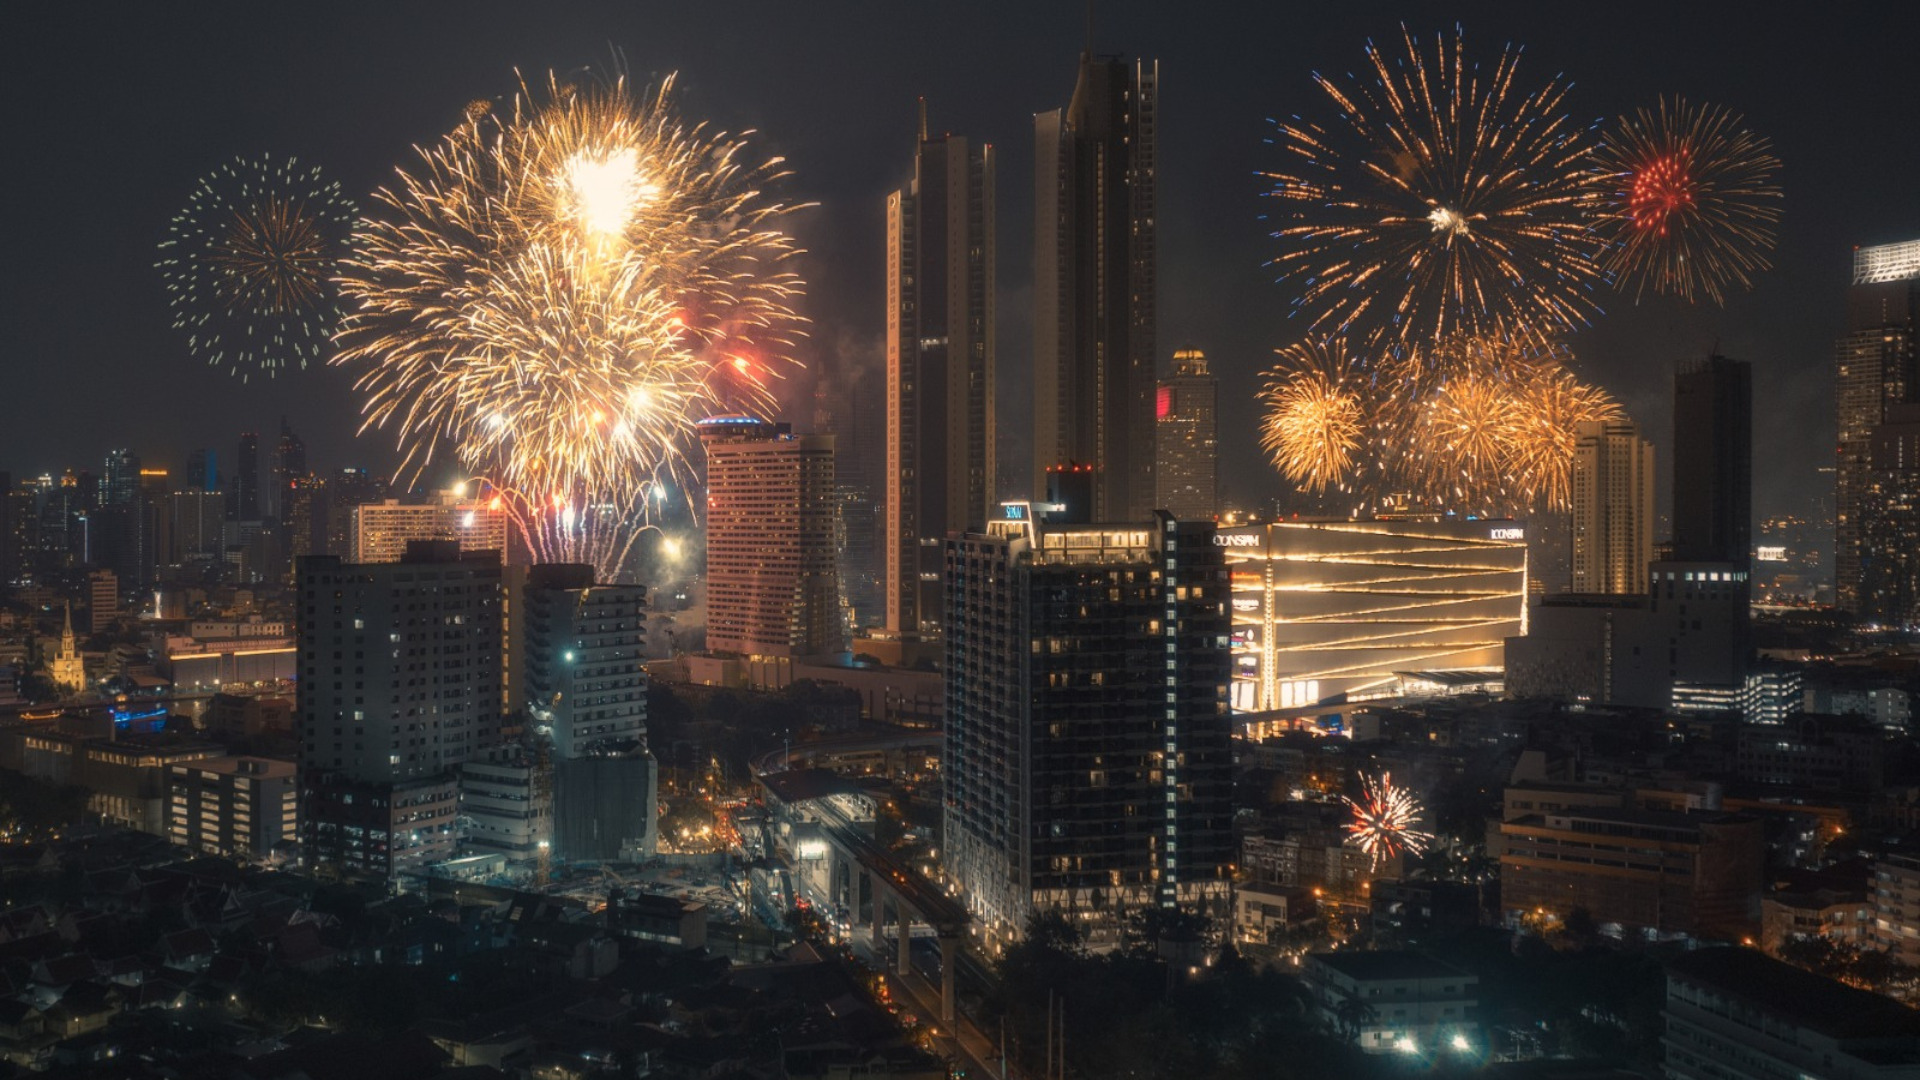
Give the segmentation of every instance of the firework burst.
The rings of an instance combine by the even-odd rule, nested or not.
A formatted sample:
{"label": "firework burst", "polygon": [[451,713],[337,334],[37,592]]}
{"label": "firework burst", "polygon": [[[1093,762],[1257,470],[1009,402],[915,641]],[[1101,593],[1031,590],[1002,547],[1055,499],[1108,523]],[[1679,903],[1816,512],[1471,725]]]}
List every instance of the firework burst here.
{"label": "firework burst", "polygon": [[1519,49],[1509,47],[1490,69],[1468,59],[1462,36],[1439,37],[1428,51],[1403,29],[1404,52],[1367,46],[1371,79],[1315,77],[1337,115],[1325,122],[1296,118],[1274,122],[1283,165],[1267,176],[1281,208],[1276,269],[1302,285],[1297,302],[1319,333],[1338,331],[1368,343],[1428,343],[1455,333],[1549,334],[1581,324],[1597,309],[1590,292],[1599,279],[1584,218],[1589,137],[1562,112],[1566,86],[1556,79],[1530,89],[1518,76]]}
{"label": "firework burst", "polygon": [[1266,384],[1260,396],[1269,408],[1261,433],[1262,445],[1278,469],[1297,485],[1316,494],[1349,487],[1368,431],[1365,375],[1347,354],[1345,342],[1336,339],[1323,343],[1301,343],[1279,352],[1280,361],[1265,374]]}
{"label": "firework burst", "polygon": [[1375,867],[1400,854],[1417,855],[1423,853],[1436,837],[1415,827],[1426,809],[1410,791],[1393,786],[1390,773],[1383,773],[1377,780],[1370,776],[1362,778],[1361,798],[1345,798],[1354,815],[1347,827],[1347,843],[1368,853]]}
{"label": "firework burst", "polygon": [[332,279],[351,230],[355,209],[337,183],[326,180],[318,167],[302,167],[294,158],[238,158],[200,179],[184,208],[171,221],[157,264],[167,288],[175,327],[186,334],[189,350],[213,366],[226,366],[245,379],[257,372],[273,377],[284,367],[301,367],[322,359],[337,316],[336,291]]}
{"label": "firework burst", "polygon": [[778,220],[794,208],[766,198],[762,188],[784,177],[779,158],[750,162],[746,139],[683,123],[669,103],[672,78],[637,98],[623,80],[577,87],[551,76],[536,92],[523,83],[508,108],[469,104],[462,124],[374,196],[385,214],[364,223],[342,274],[342,290],[353,306],[341,324],[339,362],[361,368],[355,385],[366,395],[363,429],[392,427],[404,456],[403,471],[419,476],[442,446],[498,492],[539,560],[592,562],[608,578],[619,571],[661,490],[686,490],[692,423],[718,411],[764,411],[803,321],[792,309],[804,285],[787,267],[796,248]]}
{"label": "firework burst", "polygon": [[1741,117],[1717,106],[1692,104],[1677,98],[1619,119],[1594,153],[1594,178],[1601,210],[1596,228],[1607,242],[1602,264],[1623,291],[1630,286],[1637,298],[1648,290],[1692,300],[1697,291],[1722,304],[1726,289],[1750,287],[1752,274],[1767,269],[1780,211],[1781,190],[1772,180],[1780,165],[1767,140],[1746,129]]}
{"label": "firework burst", "polygon": [[1359,506],[1379,505],[1403,495],[1431,508],[1486,515],[1565,509],[1569,503],[1576,423],[1621,418],[1622,410],[1605,392],[1578,379],[1566,366],[1573,360],[1567,349],[1509,335],[1453,336],[1433,345],[1389,350],[1373,361],[1358,361],[1338,339],[1320,344],[1303,343],[1280,351],[1280,362],[1267,373],[1262,443],[1277,468],[1301,489],[1316,494],[1337,490],[1354,495]]}
{"label": "firework burst", "polygon": [[1505,467],[1517,488],[1531,493],[1537,505],[1552,510],[1565,510],[1572,505],[1572,470],[1578,424],[1625,419],[1623,408],[1606,391],[1581,381],[1562,366],[1545,365],[1518,385]]}

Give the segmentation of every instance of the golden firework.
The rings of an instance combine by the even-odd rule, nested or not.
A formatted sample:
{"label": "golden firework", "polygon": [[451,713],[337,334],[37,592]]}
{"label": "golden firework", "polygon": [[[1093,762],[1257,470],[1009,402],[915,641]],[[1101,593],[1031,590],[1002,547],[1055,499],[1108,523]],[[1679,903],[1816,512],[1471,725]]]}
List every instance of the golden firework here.
{"label": "golden firework", "polygon": [[1296,301],[1319,333],[1338,332],[1364,344],[1428,344],[1453,334],[1527,334],[1540,339],[1583,323],[1598,309],[1591,292],[1601,279],[1586,228],[1589,137],[1563,110],[1567,85],[1557,79],[1530,85],[1519,76],[1519,50],[1509,46],[1490,67],[1469,58],[1463,37],[1439,35],[1428,50],[1403,28],[1403,50],[1367,46],[1369,78],[1315,78],[1334,114],[1322,122],[1297,116],[1274,121],[1282,164],[1267,176],[1279,204],[1275,268],[1302,285]]}
{"label": "golden firework", "polygon": [[1323,343],[1301,343],[1279,352],[1280,362],[1266,373],[1266,385],[1260,395],[1269,407],[1262,433],[1262,445],[1282,474],[1306,490],[1316,493],[1346,488],[1353,477],[1356,461],[1366,435],[1367,419],[1360,374],[1347,355],[1344,342],[1337,340]]}
{"label": "golden firework", "polygon": [[691,478],[686,458],[693,422],[717,412],[763,410],[803,322],[792,308],[804,288],[788,262],[798,249],[778,221],[794,207],[767,198],[762,189],[786,176],[778,158],[750,161],[746,139],[681,121],[670,102],[671,76],[649,94],[634,95],[623,80],[575,86],[550,75],[537,92],[523,82],[507,108],[466,110],[461,124],[374,196],[386,213],[363,222],[341,286],[352,307],[343,321],[336,362],[360,367],[356,387],[366,395],[363,429],[393,427],[407,471],[419,476],[442,445],[498,492],[539,560],[592,562],[608,577],[619,571],[650,510],[650,495]]}

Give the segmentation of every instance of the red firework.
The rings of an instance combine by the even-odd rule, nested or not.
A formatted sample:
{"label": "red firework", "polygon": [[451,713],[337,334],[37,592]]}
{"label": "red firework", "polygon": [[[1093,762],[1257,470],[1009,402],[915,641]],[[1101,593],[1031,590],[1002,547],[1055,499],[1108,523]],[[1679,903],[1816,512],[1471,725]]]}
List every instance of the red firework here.
{"label": "red firework", "polygon": [[1744,128],[1742,117],[1712,105],[1692,105],[1678,98],[1620,120],[1595,153],[1594,181],[1600,213],[1597,228],[1607,243],[1600,263],[1623,291],[1630,285],[1637,296],[1647,290],[1692,299],[1697,290],[1720,304],[1729,286],[1750,287],[1752,274],[1768,268],[1781,193],[1773,178],[1780,165],[1765,139]]}

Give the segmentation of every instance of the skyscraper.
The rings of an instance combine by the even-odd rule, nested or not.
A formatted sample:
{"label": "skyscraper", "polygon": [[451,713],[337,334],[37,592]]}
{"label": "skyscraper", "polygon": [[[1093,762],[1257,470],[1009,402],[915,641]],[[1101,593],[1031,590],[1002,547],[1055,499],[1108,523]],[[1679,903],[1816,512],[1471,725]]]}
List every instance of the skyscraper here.
{"label": "skyscraper", "polygon": [[1752,384],[1750,364],[1715,355],[1706,361],[1683,364],[1675,378],[1673,474],[1673,551],[1671,559],[1652,563],[1648,569],[1648,612],[1656,636],[1663,639],[1674,708],[1734,709],[1744,689],[1750,649]]}
{"label": "skyscraper", "polygon": [[216,491],[221,489],[217,452],[207,448],[199,448],[190,453],[182,490]]}
{"label": "skyscraper", "polygon": [[883,626],[886,620],[883,504],[875,496],[886,467],[884,437],[886,418],[878,409],[856,407],[856,402],[870,400],[862,397],[859,372],[850,372],[838,378],[823,378],[815,388],[814,431],[835,436],[836,534],[841,589],[856,629]]}
{"label": "skyscraper", "polygon": [[271,505],[266,508],[271,515],[284,522],[287,518],[287,500],[295,481],[308,477],[305,444],[291,429],[283,415],[272,470],[272,484]]}
{"label": "skyscraper", "polygon": [[257,521],[262,516],[258,489],[259,479],[259,436],[251,431],[240,434],[231,494],[233,499],[230,516],[236,521]]}
{"label": "skyscraper", "polygon": [[907,186],[887,196],[887,424],[884,552],[887,629],[908,635],[937,629],[940,613],[942,542],[947,533],[985,524],[995,493],[995,214],[993,149],[954,135],[929,138],[922,101],[913,177]]}
{"label": "skyscraper", "polygon": [[99,496],[99,506],[113,506],[135,502],[140,492],[141,459],[129,449],[118,449],[107,452]]}
{"label": "skyscraper", "polygon": [[1746,569],[1751,559],[1752,502],[1752,375],[1749,363],[1715,355],[1706,360],[1682,365],[1675,378],[1674,419],[1673,558],[1681,562],[1722,562]]}
{"label": "skyscraper", "polygon": [[1210,373],[1204,353],[1194,348],[1175,351],[1173,373],[1159,384],[1155,403],[1157,508],[1166,510],[1181,520],[1212,520],[1217,512],[1217,443],[1215,417],[1218,382]]}
{"label": "skyscraper", "polygon": [[1142,523],[1092,525],[1036,524],[1026,503],[1014,503],[1004,519],[946,543],[944,860],[976,916],[995,937],[1017,936],[1034,911],[1053,910],[1087,918],[1095,934],[1110,933],[1132,910],[1177,906],[1220,915],[1233,856],[1229,704],[1229,583],[1212,522],[1179,522],[1163,512]]}
{"label": "skyscraper", "polygon": [[302,559],[296,570],[299,612],[297,720],[301,745],[300,776],[305,794],[304,839],[309,861],[333,863],[350,872],[379,876],[421,869],[454,853],[457,802],[456,767],[496,745],[501,727],[502,634],[500,561],[494,553],[461,552],[450,540],[411,544],[399,563],[348,564],[330,555]]}
{"label": "skyscraper", "polygon": [[1572,592],[1580,593],[1640,594],[1646,589],[1648,564],[1653,560],[1653,524],[1655,501],[1655,450],[1631,420],[1577,422],[1572,480]]}
{"label": "skyscraper", "polygon": [[1083,55],[1069,106],[1036,115],[1034,274],[1034,495],[1044,491],[1047,468],[1065,464],[1091,466],[1097,473],[1093,512],[1095,520],[1145,520],[1155,500],[1156,276],[1158,62]]}
{"label": "skyscraper", "polygon": [[703,420],[699,425],[707,466],[707,644],[711,651],[737,653],[747,662],[752,680],[759,685],[784,685],[793,659],[841,652],[847,647],[847,632],[840,605],[834,542],[833,436],[792,434],[788,425],[733,415]]}
{"label": "skyscraper", "polygon": [[1857,503],[1860,545],[1857,584],[1857,613],[1871,620],[1896,625],[1920,624],[1920,403],[1888,404],[1883,421],[1873,427],[1866,486]]}
{"label": "skyscraper", "polygon": [[1862,581],[1869,573],[1865,535],[1872,527],[1865,518],[1872,485],[1874,428],[1886,421],[1891,407],[1920,400],[1920,345],[1916,345],[1916,320],[1920,318],[1920,240],[1855,249],[1852,283],[1848,296],[1847,327],[1835,346],[1837,445],[1836,496],[1836,577],[1838,606],[1862,616],[1877,617],[1889,615],[1867,599]]}

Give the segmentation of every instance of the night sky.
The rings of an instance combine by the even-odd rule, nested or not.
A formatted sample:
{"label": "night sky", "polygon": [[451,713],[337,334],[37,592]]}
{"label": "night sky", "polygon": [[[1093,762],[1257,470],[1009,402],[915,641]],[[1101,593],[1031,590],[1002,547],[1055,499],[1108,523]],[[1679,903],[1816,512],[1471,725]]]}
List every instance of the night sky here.
{"label": "night sky", "polygon": [[[803,357],[815,373],[880,364],[884,195],[907,176],[917,95],[928,97],[931,125],[998,146],[1001,422],[1025,448],[1030,344],[1032,113],[1065,104],[1087,27],[1080,3],[624,3],[594,4],[31,4],[8,8],[2,77],[11,105],[0,338],[11,392],[0,426],[0,467],[19,473],[98,467],[107,448],[127,444],[153,464],[180,467],[192,446],[214,445],[227,463],[243,426],[271,432],[288,413],[315,466],[392,463],[386,440],[354,437],[357,409],[346,372],[322,368],[249,384],[191,358],[171,327],[154,249],[199,176],[237,153],[273,152],[320,164],[358,200],[458,121],[469,99],[506,95],[515,75],[606,64],[617,49],[636,79],[679,71],[682,109],[726,129],[751,128],[798,173],[785,194],[820,204],[793,222],[804,241],[813,335]],[[1508,41],[1526,44],[1522,78],[1568,74],[1577,116],[1611,116],[1677,93],[1741,110],[1784,160],[1785,213],[1774,270],[1723,309],[1607,296],[1608,312],[1572,340],[1582,373],[1611,389],[1666,450],[1672,365],[1714,349],[1756,364],[1756,509],[1806,511],[1832,484],[1815,470],[1832,462],[1831,342],[1840,327],[1852,245],[1920,238],[1920,120],[1913,83],[1920,4],[1531,3],[1263,4],[1101,3],[1094,32],[1097,49],[1162,60],[1161,354],[1189,345],[1205,349],[1223,380],[1221,448],[1226,495],[1243,504],[1281,489],[1255,448],[1253,390],[1272,349],[1294,339],[1289,285],[1273,283],[1257,169],[1277,162],[1264,119],[1322,106],[1309,73],[1356,71],[1366,37],[1391,38],[1402,20],[1423,36],[1459,23],[1484,62]],[[810,373],[790,380],[790,419],[808,423]]]}

